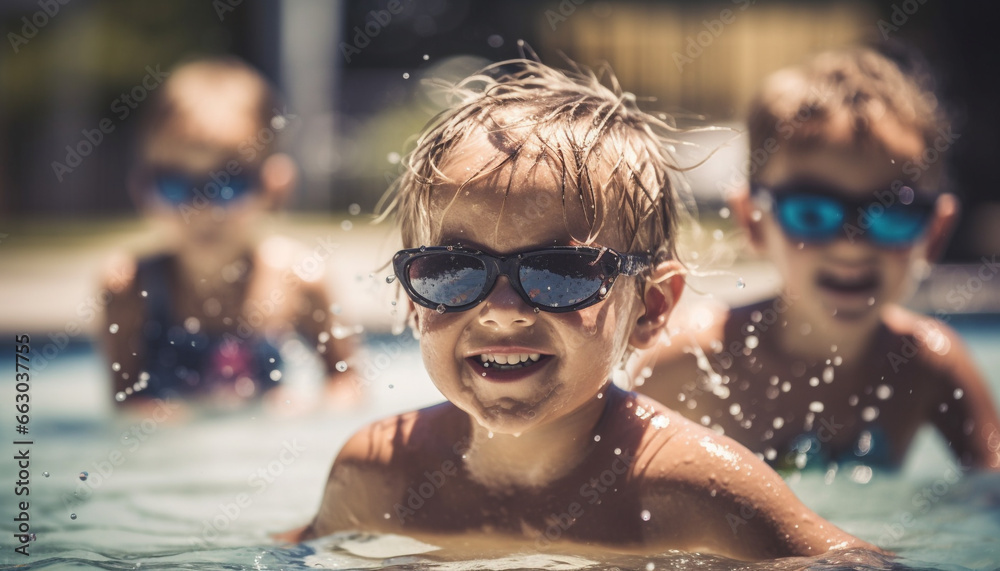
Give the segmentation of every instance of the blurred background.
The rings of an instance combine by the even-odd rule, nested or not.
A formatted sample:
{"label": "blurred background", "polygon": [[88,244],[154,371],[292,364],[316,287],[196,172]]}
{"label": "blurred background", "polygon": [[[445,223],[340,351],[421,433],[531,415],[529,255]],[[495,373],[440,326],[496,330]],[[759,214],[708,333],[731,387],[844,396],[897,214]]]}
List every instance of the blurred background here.
{"label": "blurred background", "polygon": [[[150,4],[118,0],[4,0],[0,5],[0,25],[6,40],[0,51],[0,331],[61,331],[93,294],[102,260],[116,250],[141,250],[151,238],[125,190],[142,108],[158,77],[178,63],[205,55],[235,54],[260,69],[284,94],[282,145],[300,165],[303,176],[284,213],[274,223],[277,230],[308,242],[332,236],[343,255],[331,284],[351,299],[372,289],[372,280],[393,247],[389,225],[368,225],[376,202],[397,173],[406,142],[440,106],[422,87],[425,78],[458,78],[488,62],[516,57],[522,39],[546,62],[558,65],[565,57],[593,67],[608,62],[624,88],[648,99],[647,108],[672,114],[681,126],[722,125],[737,129],[699,138],[696,149],[679,153],[682,163],[694,164],[721,144],[727,145],[689,178],[704,224],[725,228],[729,254],[712,256],[726,265],[742,262],[739,237],[729,235],[723,200],[728,187],[745,179],[746,141],[737,135],[750,95],[766,74],[827,48],[860,42],[876,43],[897,54],[901,43],[918,49],[935,77],[938,96],[952,115],[957,138],[946,154],[953,186],[964,202],[962,219],[943,262],[911,303],[926,311],[993,311],[1000,307],[997,284],[986,283],[959,308],[946,295],[1000,249],[1000,198],[991,181],[1000,148],[997,137],[1000,55],[994,44],[997,4],[985,1],[949,2],[938,0],[768,2],[763,0],[605,2],[594,0],[475,2],[468,0],[377,0],[350,2],[319,0],[180,0]],[[352,317],[376,330],[389,327],[387,306],[378,301],[351,304]],[[763,269],[744,289],[726,288],[727,295],[753,297],[775,285]]]}

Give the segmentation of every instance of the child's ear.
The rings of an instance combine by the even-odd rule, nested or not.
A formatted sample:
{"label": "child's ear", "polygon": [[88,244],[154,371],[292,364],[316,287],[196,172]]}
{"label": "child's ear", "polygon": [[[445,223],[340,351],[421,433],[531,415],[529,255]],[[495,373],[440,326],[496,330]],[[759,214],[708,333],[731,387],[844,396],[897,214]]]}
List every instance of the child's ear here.
{"label": "child's ear", "polygon": [[644,311],[638,318],[629,337],[629,344],[638,349],[646,349],[656,344],[665,328],[671,311],[678,301],[684,288],[683,267],[676,261],[667,261],[656,266],[646,281],[642,299]]}
{"label": "child's ear", "polygon": [[950,193],[944,193],[935,200],[934,211],[928,228],[927,249],[927,260],[933,263],[943,254],[955,225],[958,221],[959,209],[959,202],[956,196]]}
{"label": "child's ear", "polygon": [[289,155],[282,153],[274,153],[264,160],[260,172],[260,182],[269,208],[273,210],[279,209],[298,182],[298,167]]}
{"label": "child's ear", "polygon": [[754,220],[753,212],[759,208],[753,204],[748,185],[743,185],[729,193],[728,200],[734,219],[738,226],[746,230],[752,246],[759,251],[763,249],[764,245],[763,233],[760,221],[760,219]]}

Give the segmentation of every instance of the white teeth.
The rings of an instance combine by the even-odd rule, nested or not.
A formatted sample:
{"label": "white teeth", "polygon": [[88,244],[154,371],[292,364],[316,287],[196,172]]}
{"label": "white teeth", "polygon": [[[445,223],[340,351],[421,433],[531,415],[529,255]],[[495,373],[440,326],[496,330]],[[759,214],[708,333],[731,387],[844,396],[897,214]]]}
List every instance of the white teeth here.
{"label": "white teeth", "polygon": [[541,354],[537,353],[505,354],[497,354],[485,353],[479,355],[479,360],[483,363],[494,363],[502,365],[516,365],[521,363],[536,362],[540,360]]}

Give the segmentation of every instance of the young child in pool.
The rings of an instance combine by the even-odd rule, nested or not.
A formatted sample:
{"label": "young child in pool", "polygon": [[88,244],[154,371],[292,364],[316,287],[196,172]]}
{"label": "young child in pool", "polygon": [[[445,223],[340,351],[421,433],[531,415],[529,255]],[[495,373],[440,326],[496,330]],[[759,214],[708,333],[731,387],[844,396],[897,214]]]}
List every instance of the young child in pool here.
{"label": "young child in pool", "polygon": [[661,122],[639,111],[631,94],[614,92],[585,72],[563,73],[533,61],[517,60],[491,66],[456,87],[461,100],[430,124],[418,141],[397,187],[396,206],[405,248],[393,256],[394,273],[411,299],[411,316],[427,371],[448,402],[376,422],[353,435],[336,457],[318,514],[308,527],[285,534],[288,539],[307,539],[347,530],[399,533],[448,543],[454,537],[519,542],[532,549],[562,542],[649,553],[670,549],[705,550],[746,559],[823,553],[831,549],[868,545],[830,525],[801,504],[772,470],[737,443],[689,421],[652,400],[617,388],[609,379],[630,348],[645,348],[655,343],[684,285],[674,258],[675,205]]}
{"label": "young child in pool", "polygon": [[[334,318],[319,261],[329,256],[330,251],[312,250],[282,237],[259,237],[256,228],[266,213],[277,208],[296,182],[297,170],[289,156],[276,151],[275,139],[288,119],[280,114],[278,100],[271,86],[256,70],[232,58],[190,62],[173,71],[149,105],[137,151],[139,161],[130,178],[130,192],[142,212],[162,225],[170,238],[160,251],[136,259],[129,257],[114,262],[104,287],[114,295],[106,309],[105,344],[111,365],[117,401],[133,405],[155,398],[183,397],[234,405],[259,396],[280,383],[282,362],[276,344],[297,329],[311,345],[318,344],[328,375],[328,395],[331,399],[346,398],[355,391],[347,373],[338,372],[335,364],[350,357],[351,343],[330,336]],[[292,396],[285,390],[280,402]]]}
{"label": "young child in pool", "polygon": [[822,53],[803,66],[779,71],[767,79],[752,105],[748,120],[751,149],[767,151],[769,159],[751,174],[749,185],[732,198],[733,210],[753,246],[774,262],[785,284],[780,296],[728,311],[694,336],[684,333],[647,356],[654,372],[640,391],[680,410],[686,417],[723,428],[724,433],[779,467],[832,466],[855,463],[899,467],[920,425],[930,422],[938,429],[963,465],[1000,470],[1000,423],[986,384],[956,333],[940,321],[908,311],[898,304],[915,284],[917,274],[942,251],[957,214],[957,198],[944,191],[942,151],[957,137],[941,119],[932,96],[888,59],[869,48]]}

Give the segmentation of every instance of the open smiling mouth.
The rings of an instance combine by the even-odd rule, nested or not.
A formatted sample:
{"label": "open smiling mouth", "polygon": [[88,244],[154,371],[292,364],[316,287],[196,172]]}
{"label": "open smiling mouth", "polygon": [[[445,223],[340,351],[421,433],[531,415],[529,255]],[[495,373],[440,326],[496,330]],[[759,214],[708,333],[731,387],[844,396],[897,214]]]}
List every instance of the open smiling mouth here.
{"label": "open smiling mouth", "polygon": [[872,295],[879,287],[879,277],[874,271],[860,275],[847,277],[848,276],[839,276],[829,273],[823,273],[817,277],[817,284],[822,288],[837,294],[848,295]]}
{"label": "open smiling mouth", "polygon": [[482,367],[489,370],[504,371],[510,371],[528,368],[536,365],[547,356],[536,353],[502,354],[486,353],[478,356],[478,360]]}

